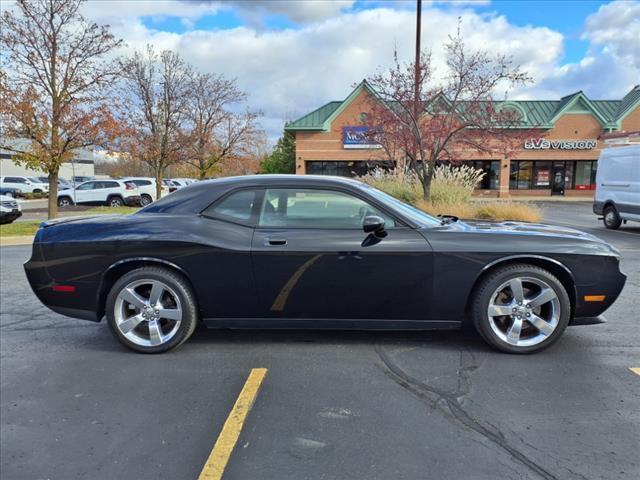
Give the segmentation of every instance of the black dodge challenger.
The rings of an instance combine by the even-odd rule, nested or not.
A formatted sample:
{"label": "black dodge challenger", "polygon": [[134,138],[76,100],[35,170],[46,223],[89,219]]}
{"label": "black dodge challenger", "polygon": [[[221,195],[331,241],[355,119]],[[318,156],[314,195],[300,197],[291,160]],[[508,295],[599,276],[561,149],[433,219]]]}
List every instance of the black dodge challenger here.
{"label": "black dodge challenger", "polygon": [[491,346],[511,354],[537,351],[555,342],[568,325],[599,323],[599,315],[616,300],[627,278],[619,271],[619,251],[592,235],[563,227],[518,223],[463,222],[453,217],[434,218],[363,183],[344,178],[288,175],[227,178],[196,183],[166,197],[131,215],[67,218],[44,222],[35,237],[32,257],[25,265],[26,274],[37,297],[52,310],[72,317],[99,321],[105,316],[115,336],[126,346],[140,352],[155,353],[170,350],[187,340],[201,319],[208,327],[243,328],[453,329],[470,322]]}

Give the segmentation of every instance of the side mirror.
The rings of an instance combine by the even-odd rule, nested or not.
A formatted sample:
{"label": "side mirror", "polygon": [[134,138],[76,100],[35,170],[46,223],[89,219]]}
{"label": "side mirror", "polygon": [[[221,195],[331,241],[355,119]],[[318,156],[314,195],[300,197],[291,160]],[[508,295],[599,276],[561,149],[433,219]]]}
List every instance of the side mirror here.
{"label": "side mirror", "polygon": [[386,236],[387,232],[385,230],[385,222],[383,218],[374,215],[370,215],[365,217],[362,226],[365,233],[372,233],[376,236],[381,238]]}

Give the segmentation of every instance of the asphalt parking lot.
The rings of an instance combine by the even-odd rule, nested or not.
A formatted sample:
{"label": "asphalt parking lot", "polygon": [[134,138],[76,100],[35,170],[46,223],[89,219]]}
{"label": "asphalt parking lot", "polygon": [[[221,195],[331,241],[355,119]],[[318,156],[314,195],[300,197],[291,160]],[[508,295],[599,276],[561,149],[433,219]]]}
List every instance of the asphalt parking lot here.
{"label": "asphalt parking lot", "polygon": [[608,324],[569,328],[557,343],[539,355],[513,356],[493,352],[474,334],[458,332],[393,333],[284,331],[197,331],[189,342],[170,354],[149,357],[128,352],[113,339],[105,323],[98,324],[59,316],[40,305],[28,286],[21,264],[29,258],[30,247],[3,247],[0,251],[0,477],[8,479],[197,479],[252,368],[268,370],[224,472],[224,479],[606,479],[640,479],[640,376],[629,369],[640,366],[640,224],[608,232],[591,212],[589,203],[542,203],[547,222],[577,227],[603,237],[621,250],[628,281],[621,297],[607,313]]}

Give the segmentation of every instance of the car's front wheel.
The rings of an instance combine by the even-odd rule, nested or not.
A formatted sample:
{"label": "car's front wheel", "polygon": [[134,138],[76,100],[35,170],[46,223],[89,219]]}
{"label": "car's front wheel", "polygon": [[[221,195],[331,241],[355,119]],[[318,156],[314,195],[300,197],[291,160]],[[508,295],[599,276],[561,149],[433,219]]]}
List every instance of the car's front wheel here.
{"label": "car's front wheel", "polygon": [[613,205],[608,205],[603,212],[603,220],[604,226],[608,229],[617,229],[621,226],[622,220],[616,209]]}
{"label": "car's front wheel", "polygon": [[124,275],[114,284],[107,297],[106,306],[107,317],[110,328],[118,340],[130,349],[144,353],[162,353],[177,347],[189,338],[195,329],[198,319],[198,313],[195,297],[187,281],[179,273],[160,267],[144,267],[132,271]]}
{"label": "car's front wheel", "polygon": [[564,286],[556,277],[546,270],[536,266],[524,264],[516,264],[500,268],[483,279],[475,292],[472,305],[472,315],[475,327],[480,334],[493,348],[510,353],[531,353],[546,348],[556,341],[562,334],[569,322],[571,311],[570,301]]}

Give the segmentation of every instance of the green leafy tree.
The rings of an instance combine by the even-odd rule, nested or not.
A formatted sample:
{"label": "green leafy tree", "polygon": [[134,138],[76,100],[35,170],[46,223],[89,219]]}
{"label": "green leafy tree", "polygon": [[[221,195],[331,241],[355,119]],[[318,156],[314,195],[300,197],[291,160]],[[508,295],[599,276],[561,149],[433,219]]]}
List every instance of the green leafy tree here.
{"label": "green leafy tree", "polygon": [[260,164],[260,173],[269,174],[280,173],[284,173],[288,174],[295,173],[295,135],[290,132],[285,131],[282,136],[278,141],[272,153],[263,159]]}

